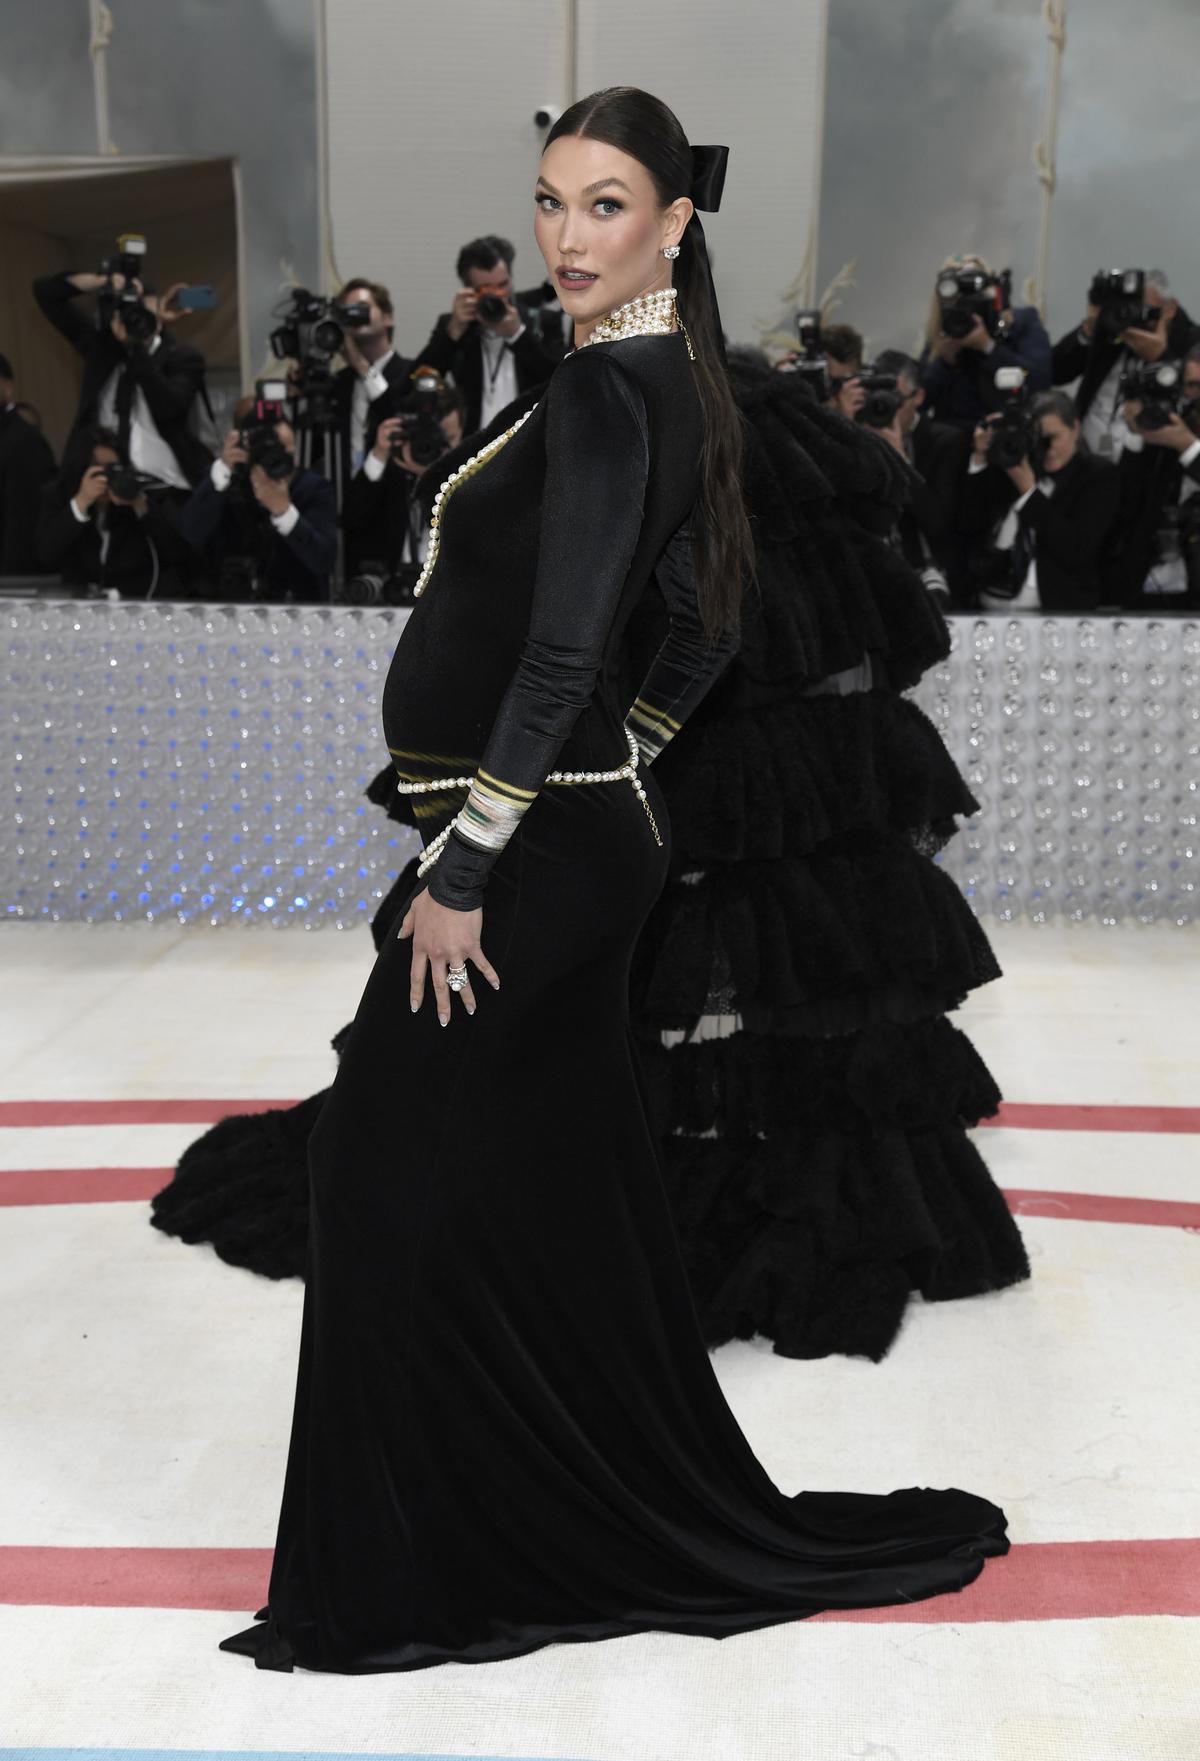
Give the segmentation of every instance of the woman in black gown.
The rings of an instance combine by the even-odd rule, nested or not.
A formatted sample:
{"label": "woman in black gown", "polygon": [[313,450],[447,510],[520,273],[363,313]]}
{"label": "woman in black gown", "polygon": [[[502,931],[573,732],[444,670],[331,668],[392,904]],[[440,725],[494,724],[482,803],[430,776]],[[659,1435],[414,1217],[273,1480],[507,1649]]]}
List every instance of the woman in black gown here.
{"label": "woman in black gown", "polygon": [[[398,647],[384,694],[385,733],[403,784],[417,802],[426,855],[414,898],[377,959],[310,1144],[311,1220],[296,1406],[269,1598],[257,1625],[222,1642],[265,1667],[361,1673],[517,1656],[549,1643],[661,1629],[718,1637],[824,1610],[907,1602],[961,1587],[1007,1547],[1001,1510],[958,1489],[782,1495],[759,1466],[722,1397],[699,1328],[648,1127],[628,1025],[632,946],[666,876],[669,834],[661,795],[647,766],[728,659],[749,550],[737,481],[737,432],[721,362],[719,321],[695,202],[716,206],[723,152],[689,147],[673,114],[646,93],[618,87],[573,105],[550,131],[537,188],[539,244],[576,323],[576,342],[536,406],[455,469],[441,493],[419,601]],[[671,611],[671,628],[631,709],[614,683],[622,632],[653,574]],[[561,265],[590,272],[592,280],[563,281]]]}

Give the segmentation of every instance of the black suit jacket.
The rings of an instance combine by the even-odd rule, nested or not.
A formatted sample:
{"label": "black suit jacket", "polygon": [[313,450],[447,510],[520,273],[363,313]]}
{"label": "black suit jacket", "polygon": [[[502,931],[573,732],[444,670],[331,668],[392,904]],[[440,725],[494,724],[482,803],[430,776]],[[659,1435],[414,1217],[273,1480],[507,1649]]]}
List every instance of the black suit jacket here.
{"label": "black suit jacket", "polygon": [[1200,458],[1183,468],[1179,454],[1167,448],[1145,444],[1141,452],[1123,450],[1117,467],[1120,486],[1120,511],[1104,566],[1106,598],[1131,610],[1179,611],[1195,609],[1198,594],[1191,588],[1184,594],[1164,596],[1144,593],[1145,579],[1158,553],[1158,533],[1179,501],[1185,478],[1200,486]]}
{"label": "black suit jacket", "polygon": [[[365,492],[375,487],[352,469],[350,430],[352,400],[358,374],[349,366],[337,373],[334,387],[338,417],[338,442],[342,472],[340,509],[346,540],[345,573],[353,573],[369,560],[382,560],[388,554],[390,531],[385,505]],[[368,404],[364,426],[364,451],[369,452],[375,441],[381,422],[398,413],[400,403],[410,390],[410,375],[421,362],[394,354],[383,369],[389,390]]]}
{"label": "black suit jacket", "polygon": [[98,511],[94,505],[86,522],[78,521],[69,504],[73,493],[57,478],[42,489],[37,534],[37,555],[42,568],[60,575],[66,585],[115,588],[128,597],[145,596],[152,588],[155,598],[178,598],[186,583],[190,554],[179,525],[179,492],[151,495],[147,514],[140,519],[130,507],[105,509],[109,537],[106,551],[102,545]]}
{"label": "black suit jacket", "polygon": [[43,435],[24,420],[17,410],[0,411],[0,575],[27,575],[39,572],[36,543],[37,524],[42,489],[55,473],[54,455]]}
{"label": "black suit jacket", "polygon": [[190,483],[196,484],[209,468],[211,456],[199,438],[188,429],[188,420],[196,397],[203,392],[205,358],[191,346],[177,342],[164,333],[153,355],[142,349],[128,353],[107,328],[99,331],[75,303],[80,296],[65,273],[39,277],[33,284],[33,292],[41,311],[79,354],[84,362],[83,379],[75,425],[97,422],[101,392],[115,368],[130,373],[144,394],[156,428],[176,456],[181,470]]}
{"label": "black suit jacket", "polygon": [[909,482],[909,502],[897,525],[902,547],[909,564],[918,568],[923,565],[925,545],[953,589],[962,568],[962,539],[958,529],[958,503],[971,447],[971,438],[965,429],[922,416],[912,431],[913,470]]}
{"label": "black suit jacket", "polygon": [[[457,343],[448,334],[449,312],[440,315],[420,359],[444,374],[451,373],[467,403],[466,432],[473,433],[480,428],[483,390],[483,355],[479,324],[473,323]],[[518,298],[515,302],[526,327],[511,348],[515,363],[518,395],[549,378],[564,351],[543,338],[538,314]]]}
{"label": "black suit jacket", "polygon": [[[1080,612],[1093,609],[1105,601],[1101,563],[1106,541],[1117,514],[1118,492],[1117,468],[1111,463],[1081,451],[1055,476],[1052,498],[1036,489],[1017,517],[1024,528],[1032,532],[1035,545],[1039,599],[1045,611]],[[985,471],[965,475],[960,502],[960,527],[978,548],[986,548],[987,538],[1020,494],[1006,473],[990,465]]]}
{"label": "black suit jacket", "polygon": [[217,491],[210,473],[195,490],[183,510],[182,527],[187,542],[216,569],[226,556],[252,556],[257,567],[262,597],[275,600],[322,601],[328,599],[329,577],[337,556],[337,522],[333,487],[323,474],[301,468],[291,479],[290,496],[301,517],[286,537],[277,533],[244,479],[235,478],[226,491]]}
{"label": "black suit jacket", "polygon": [[[1085,416],[1103,383],[1120,357],[1126,352],[1122,343],[1094,335],[1091,339],[1083,340],[1077,327],[1054,344],[1052,355],[1052,383],[1057,386],[1068,384],[1079,378],[1075,401],[1080,419]],[[1181,306],[1168,328],[1166,358],[1181,360],[1200,332]]]}

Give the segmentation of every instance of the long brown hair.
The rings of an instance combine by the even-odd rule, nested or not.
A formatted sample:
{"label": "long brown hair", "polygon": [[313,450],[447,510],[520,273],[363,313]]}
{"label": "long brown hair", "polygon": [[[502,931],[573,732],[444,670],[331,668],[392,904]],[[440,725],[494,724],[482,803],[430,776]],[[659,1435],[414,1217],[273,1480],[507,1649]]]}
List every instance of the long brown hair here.
{"label": "long brown hair", "polygon": [[[699,607],[707,634],[713,638],[736,625],[741,598],[754,573],[754,549],[742,495],[742,419],[732,396],[724,362],[723,343],[702,231],[690,221],[682,236],[673,276],[680,313],[697,354],[693,366],[703,412],[704,437],[700,464],[700,488],[691,520]],[[661,209],[691,192],[692,168],[691,148],[677,117],[662,101],[638,87],[610,87],[578,100],[552,125],[545,146],[562,136],[580,136],[606,143],[638,160],[651,176]]]}

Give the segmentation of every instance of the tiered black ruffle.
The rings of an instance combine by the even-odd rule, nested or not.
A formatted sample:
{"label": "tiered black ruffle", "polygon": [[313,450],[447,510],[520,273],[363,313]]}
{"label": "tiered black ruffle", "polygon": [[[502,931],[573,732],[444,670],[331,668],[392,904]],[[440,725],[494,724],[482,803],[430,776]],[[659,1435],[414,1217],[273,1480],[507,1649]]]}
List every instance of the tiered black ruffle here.
{"label": "tiered black ruffle", "polygon": [[[932,1302],[997,1290],[1029,1275],[1019,1231],[965,1128],[995,1111],[1000,1095],[982,1060],[943,1014],[999,972],[986,938],[955,885],[929,858],[976,805],[931,723],[899,694],[949,651],[945,622],[918,579],[885,540],[905,495],[905,467],[881,440],[815,407],[793,378],[735,363],[731,378],[747,424],[746,483],[759,575],[746,606],[739,659],[656,765],[672,825],[672,877],[639,943],[630,998],[647,1100],[699,1313],[710,1345],[762,1333],[786,1356],[886,1355],[913,1291]],[[176,1182],[155,1200],[154,1223],[189,1240],[211,1239],[224,1258],[276,1276],[303,1272],[307,1178],[302,1146],[320,1096],[296,1111],[225,1121],[186,1152]],[[628,673],[634,688],[662,634],[650,611],[629,634]],[[378,943],[415,885],[415,861],[399,878],[372,925]],[[367,791],[400,824],[413,821],[389,768]],[[722,1040],[694,1036],[700,1016],[737,1010],[744,1026]],[[839,695],[821,684],[868,661],[876,688]],[[690,1035],[668,1049],[663,1029]]]}

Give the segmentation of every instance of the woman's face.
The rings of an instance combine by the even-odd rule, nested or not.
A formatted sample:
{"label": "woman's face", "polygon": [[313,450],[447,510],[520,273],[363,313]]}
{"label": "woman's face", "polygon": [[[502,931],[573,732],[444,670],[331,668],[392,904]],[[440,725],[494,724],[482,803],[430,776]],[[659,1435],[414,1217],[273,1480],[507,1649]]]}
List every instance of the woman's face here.
{"label": "woman's face", "polygon": [[581,136],[563,136],[552,142],[543,154],[535,192],[535,236],[562,306],[575,320],[578,341],[604,315],[643,293],[671,286],[671,262],[660,254],[665,244],[678,243],[694,208],[685,197],[660,210],[652,177],[639,160],[605,143]]}

